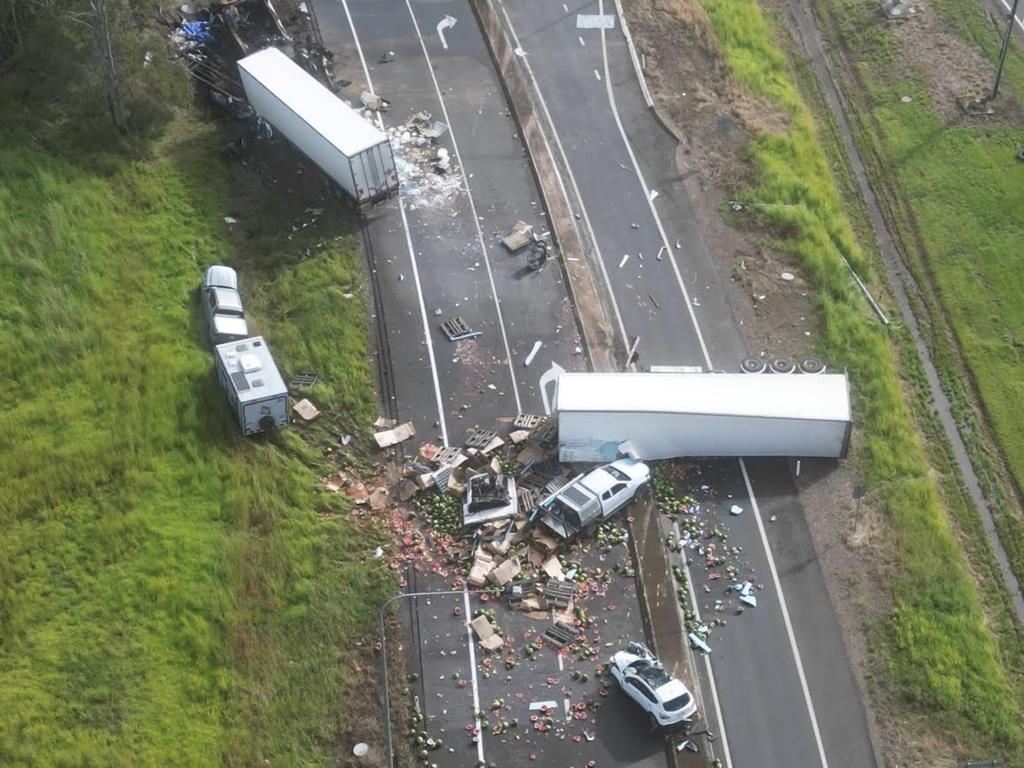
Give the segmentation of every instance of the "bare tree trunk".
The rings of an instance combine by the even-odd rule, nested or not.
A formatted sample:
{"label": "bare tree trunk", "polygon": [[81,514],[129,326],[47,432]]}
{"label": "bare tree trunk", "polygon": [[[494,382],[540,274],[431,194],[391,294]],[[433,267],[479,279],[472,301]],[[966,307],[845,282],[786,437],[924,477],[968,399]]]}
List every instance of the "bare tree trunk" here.
{"label": "bare tree trunk", "polygon": [[94,28],[99,56],[102,61],[103,74],[106,96],[112,119],[118,131],[124,133],[127,128],[127,117],[122,101],[110,33],[106,0],[90,0],[90,5],[96,20]]}

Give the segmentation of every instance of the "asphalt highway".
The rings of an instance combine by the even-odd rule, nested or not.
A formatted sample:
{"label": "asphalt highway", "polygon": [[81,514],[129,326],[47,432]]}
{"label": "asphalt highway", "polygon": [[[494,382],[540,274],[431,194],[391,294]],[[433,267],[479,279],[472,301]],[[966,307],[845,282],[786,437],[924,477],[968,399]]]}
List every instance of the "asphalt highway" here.
{"label": "asphalt highway", "polygon": [[[367,86],[394,103],[382,123],[395,127],[422,109],[452,126],[442,142],[453,156],[451,178],[406,187],[401,199],[378,207],[370,214],[366,236],[381,335],[380,366],[395,416],[416,420],[420,438],[456,442],[472,424],[490,425],[496,417],[541,410],[536,376],[553,361],[569,369],[582,367],[578,335],[557,264],[531,274],[496,241],[518,218],[545,230],[542,206],[487,50],[466,0],[316,0],[316,11],[326,45],[336,52],[338,73],[354,82],[345,94],[353,100]],[[732,371],[746,353],[725,286],[707,252],[674,163],[675,143],[646,110],[619,24],[606,32],[577,28],[577,14],[615,13],[597,2],[571,7],[549,0],[518,0],[504,4],[553,125],[582,220],[593,234],[591,261],[615,307],[615,322],[626,339],[640,336],[641,365],[680,364]],[[709,466],[718,496],[747,510],[728,520],[732,544],[742,546],[749,568],[766,586],[757,607],[714,633],[711,656],[697,659],[705,715],[721,737],[714,748],[729,766],[874,766],[863,713],[788,464],[781,461],[722,461]],[[472,765],[479,756],[526,764],[539,753],[543,764],[573,765],[574,756],[594,755],[598,765],[655,765],[664,759],[660,739],[631,723],[632,710],[614,697],[602,708],[595,742],[545,739],[532,753],[527,744],[482,738],[477,754],[447,740],[474,720],[474,710],[502,694],[490,678],[460,688],[451,676],[469,674],[471,647],[454,597],[449,603],[419,601],[410,612],[422,673],[419,698],[433,725],[445,731],[448,748],[430,758],[442,765]],[[528,699],[545,694],[552,660],[544,658],[510,672],[520,711]],[[634,599],[626,587],[608,618],[607,643],[635,638],[640,629]],[[440,321],[458,314],[482,336],[453,346],[438,331]],[[419,575],[413,588],[438,589],[449,586],[443,574]],[[435,25],[448,14],[457,20],[440,38]],[[524,360],[537,340],[544,345],[531,367]]]}
{"label": "asphalt highway", "polygon": [[[368,87],[393,102],[392,110],[383,115],[383,127],[401,125],[411,115],[426,110],[452,128],[442,141],[466,176],[453,186],[444,179],[404,184],[401,200],[378,206],[369,214],[365,231],[367,255],[374,283],[382,389],[393,394],[392,414],[427,426],[437,420],[438,439],[457,444],[471,425],[490,426],[496,417],[542,411],[536,377],[554,361],[569,370],[583,367],[585,360],[559,265],[553,261],[539,273],[525,270],[523,257],[510,255],[495,241],[518,220],[533,224],[539,234],[547,229],[539,194],[484,41],[469,6],[462,2],[406,5],[404,1],[318,0],[314,6],[326,47],[336,52],[336,74],[353,82],[344,94],[353,100]],[[619,575],[607,585],[594,584],[593,610],[601,612],[587,636],[601,650],[598,659],[561,658],[548,648],[526,660],[520,650],[550,622],[503,611],[499,626],[518,665],[507,670],[498,656],[490,669],[474,653],[475,643],[466,631],[466,617],[483,603],[471,596],[409,598],[404,605],[409,668],[419,673],[410,685],[429,733],[445,743],[429,757],[440,766],[475,766],[480,759],[508,766],[597,764],[653,768],[665,762],[664,737],[649,728],[641,712],[616,689],[602,698],[594,670],[614,648],[644,637],[634,578]],[[405,587],[410,593],[451,590],[453,574],[440,569],[407,572]],[[436,330],[439,320],[459,313],[472,329],[485,331],[478,339],[452,345]],[[556,726],[549,732],[530,731],[531,702],[557,701]],[[585,568],[607,568],[611,561],[629,561],[622,543],[612,552],[580,552]],[[520,732],[474,733],[480,708],[492,719],[517,720]],[[565,713],[565,704],[584,704],[588,699],[602,702],[584,720]],[[458,19],[441,44],[434,27],[447,13]],[[523,363],[537,340],[543,345],[531,367]],[[588,679],[572,678],[577,666]],[[425,30],[422,48],[415,25]]]}
{"label": "asphalt highway", "polygon": [[[345,94],[355,103],[367,87],[391,100],[393,108],[382,116],[384,127],[400,126],[413,114],[424,111],[452,126],[440,142],[450,153],[453,167],[445,177],[429,169],[413,184],[406,184],[400,200],[377,206],[369,215],[366,235],[380,292],[376,312],[388,327],[380,367],[394,383],[394,415],[416,420],[419,437],[458,443],[471,426],[492,426],[496,417],[543,411],[537,384],[538,375],[554,361],[568,370],[584,367],[577,330],[560,269],[552,259],[539,273],[527,269],[524,255],[510,255],[497,240],[519,220],[532,224],[539,235],[547,231],[541,200],[485,45],[467,5],[431,2],[423,23],[432,34],[420,45],[413,16],[403,1],[348,0],[345,4],[333,0],[316,2],[316,12],[326,46],[336,52],[338,73],[354,82]],[[458,316],[481,336],[453,344],[439,331],[441,321]],[[444,50],[433,27],[447,12],[462,20],[448,33]],[[543,345],[529,368],[524,361],[538,340]],[[380,65],[381,56],[390,53],[394,60]]]}
{"label": "asphalt highway", "polygon": [[[593,234],[595,261],[602,262],[628,337],[641,336],[642,363],[700,365],[713,370],[734,370],[746,352],[724,289],[707,252],[674,166],[675,144],[645,107],[618,18],[607,32],[579,27],[578,15],[615,15],[611,1],[565,4],[543,0],[507,0],[502,3],[549,114]],[[709,660],[699,664],[707,716],[725,733],[725,760],[736,766],[871,766],[875,764],[862,707],[788,464],[781,461],[720,462],[712,464],[716,492],[747,511],[729,522],[732,546],[740,545],[751,572],[768,586],[756,609],[716,631]],[[618,268],[625,253],[634,254],[622,269]],[[659,309],[644,303],[654,293]],[[721,718],[712,712],[715,699],[720,703]],[[644,252],[643,268],[636,265],[640,251]],[[661,249],[663,261],[650,260]]]}

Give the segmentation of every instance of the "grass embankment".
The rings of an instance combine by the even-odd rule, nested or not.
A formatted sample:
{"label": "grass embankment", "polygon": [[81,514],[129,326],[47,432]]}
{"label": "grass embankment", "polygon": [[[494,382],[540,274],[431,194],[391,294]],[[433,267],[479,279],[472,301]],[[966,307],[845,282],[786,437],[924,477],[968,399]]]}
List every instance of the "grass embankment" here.
{"label": "grass embankment", "polygon": [[[1019,406],[1024,396],[1024,312],[1019,298],[1024,288],[1024,279],[1017,265],[1024,236],[1024,165],[1013,157],[1024,145],[1024,114],[1020,107],[1024,89],[1024,57],[1019,46],[1011,46],[1001,92],[1016,95],[1015,107],[1001,101],[995,118],[969,118],[952,112],[953,103],[936,104],[926,73],[911,70],[892,31],[871,21],[866,7],[850,0],[834,0],[821,6],[834,34],[838,34],[857,68],[858,84],[868,98],[855,104],[866,127],[861,136],[875,160],[875,175],[901,199],[889,212],[920,281],[935,288],[927,297],[932,324],[938,329],[931,341],[963,435],[991,506],[996,510],[999,534],[1018,579],[1024,580],[1024,522],[999,481],[1007,472],[1017,489],[1024,489],[1024,415]],[[993,59],[1001,39],[977,3],[945,0],[935,6],[957,36],[979,46]],[[976,392],[1006,465],[990,449],[989,435],[971,407]],[[951,327],[957,347],[952,349],[945,332]],[[900,71],[902,76],[895,83],[890,73]],[[937,71],[945,65],[937,60],[931,64]],[[962,382],[964,365],[971,381]]]}
{"label": "grass embankment", "polygon": [[768,100],[788,117],[788,131],[754,138],[750,148],[759,183],[747,193],[760,204],[764,222],[778,235],[778,246],[796,256],[819,289],[819,301],[825,332],[823,347],[829,357],[848,368],[854,388],[857,418],[862,436],[858,458],[868,481],[884,502],[903,568],[893,588],[894,606],[887,620],[881,646],[897,693],[962,737],[964,745],[997,747],[1001,751],[1021,756],[1021,711],[1000,662],[996,643],[984,620],[979,597],[941,504],[897,374],[891,340],[866,309],[838,255],[842,254],[863,274],[871,272],[853,237],[811,117],[794,84],[787,63],[753,0],[700,0],[711,19],[721,52],[739,84]]}
{"label": "grass embankment", "polygon": [[[333,244],[300,263],[295,244],[268,236],[236,249],[223,218],[241,171],[220,162],[215,132],[191,127],[150,161],[109,161],[102,175],[40,150],[7,130],[0,142],[0,373],[0,529],[0,764],[7,766],[92,765],[102,766],[311,765],[331,763],[357,710],[371,693],[352,691],[355,668],[375,663],[355,656],[354,642],[370,628],[388,581],[381,568],[367,565],[374,538],[345,517],[341,497],[320,494],[315,471],[320,456],[292,429],[279,444],[239,436],[217,387],[195,290],[202,268],[220,259],[239,267],[250,314],[285,369],[319,369],[322,382],[311,396],[347,429],[364,427],[375,408],[365,341],[365,302],[358,286],[358,257],[352,239],[332,240],[350,227],[338,219],[315,233]],[[275,190],[260,193],[250,178],[247,195],[254,226],[283,231],[297,201]]]}

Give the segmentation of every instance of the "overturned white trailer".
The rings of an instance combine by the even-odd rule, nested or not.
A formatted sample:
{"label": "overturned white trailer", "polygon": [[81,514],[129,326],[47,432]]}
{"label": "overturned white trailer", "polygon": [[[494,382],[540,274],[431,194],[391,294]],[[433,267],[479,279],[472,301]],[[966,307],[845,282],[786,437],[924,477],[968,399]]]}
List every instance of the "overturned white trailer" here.
{"label": "overturned white trailer", "polygon": [[317,165],[362,207],[399,192],[399,180],[391,147],[386,135],[279,50],[268,48],[239,60],[238,67],[246,97],[257,113]]}
{"label": "overturned white trailer", "polygon": [[622,455],[644,460],[680,457],[775,456],[839,458],[846,455],[852,427],[848,380],[844,374],[798,375],[703,373],[561,373],[557,378],[553,409],[557,414],[560,460],[567,462],[609,462]]}

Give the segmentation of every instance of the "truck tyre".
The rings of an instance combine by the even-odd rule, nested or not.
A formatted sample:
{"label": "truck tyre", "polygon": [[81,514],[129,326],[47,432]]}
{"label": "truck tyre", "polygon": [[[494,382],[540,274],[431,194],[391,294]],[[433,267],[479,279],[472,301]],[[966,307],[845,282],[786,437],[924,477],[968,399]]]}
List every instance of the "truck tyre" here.
{"label": "truck tyre", "polygon": [[766,367],[766,363],[759,357],[748,357],[743,359],[740,365],[741,372],[746,373],[761,373],[765,371]]}
{"label": "truck tyre", "polygon": [[776,357],[771,360],[768,365],[769,372],[779,374],[788,374],[794,372],[795,367],[792,361],[784,357]]}
{"label": "truck tyre", "polygon": [[819,374],[825,372],[826,367],[823,361],[818,358],[812,356],[810,357],[806,357],[800,360],[798,366],[799,372],[805,374]]}

